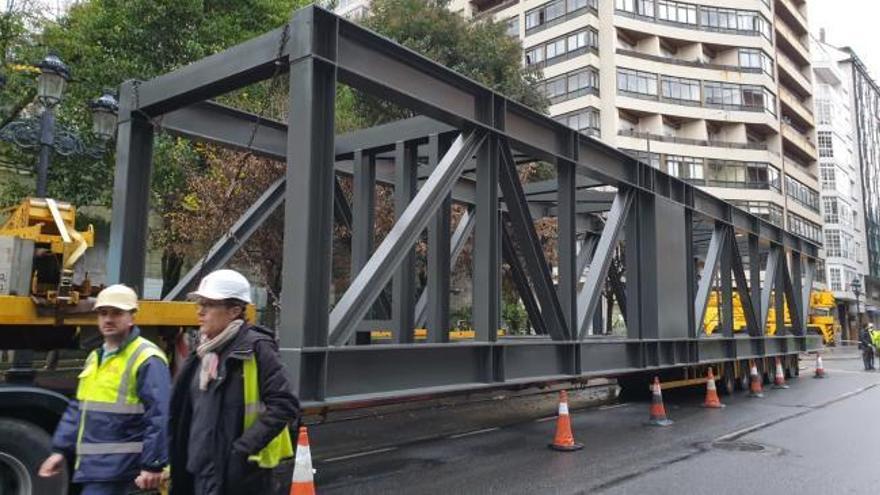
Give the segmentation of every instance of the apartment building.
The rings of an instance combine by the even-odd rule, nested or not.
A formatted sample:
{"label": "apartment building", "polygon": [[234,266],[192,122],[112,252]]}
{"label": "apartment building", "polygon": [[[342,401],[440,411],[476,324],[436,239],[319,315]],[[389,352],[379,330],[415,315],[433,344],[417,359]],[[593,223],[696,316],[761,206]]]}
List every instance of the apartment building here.
{"label": "apartment building", "polygon": [[[663,170],[698,185],[774,223],[815,241],[821,241],[820,200],[810,64],[809,37],[805,0],[697,0],[686,2],[671,0],[452,0],[448,8],[466,17],[490,17],[507,25],[509,34],[522,39],[524,64],[541,67],[544,74],[543,88],[550,101],[550,114],[568,125],[626,151]],[[348,0],[345,12],[368,8],[368,0]]]}
{"label": "apartment building", "polygon": [[853,289],[857,286],[860,298],[868,284],[864,276],[869,273],[862,173],[859,160],[858,133],[855,125],[857,112],[851,68],[847,61],[851,58],[850,54],[824,42],[824,31],[818,39],[812,39],[811,48],[815,95],[815,109],[825,252],[825,269],[828,288],[833,291],[838,303],[838,313],[842,326],[852,338],[858,326],[859,314],[864,314],[866,306],[864,297],[856,305],[857,295]]}

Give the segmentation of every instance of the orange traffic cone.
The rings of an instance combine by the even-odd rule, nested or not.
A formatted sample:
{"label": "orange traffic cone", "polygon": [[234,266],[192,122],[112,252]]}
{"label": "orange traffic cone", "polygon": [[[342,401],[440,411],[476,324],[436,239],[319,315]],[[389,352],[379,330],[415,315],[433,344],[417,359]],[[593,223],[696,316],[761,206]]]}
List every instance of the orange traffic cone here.
{"label": "orange traffic cone", "polygon": [[716,388],[715,379],[712,368],[709,366],[708,373],[707,388],[705,401],[702,407],[711,408],[721,408],[726,407],[720,401]]}
{"label": "orange traffic cone", "polygon": [[646,425],[653,426],[668,426],[674,423],[668,419],[666,413],[662,398],[662,394],[659,379],[656,375],[654,381],[651,387],[652,391],[652,403],[650,407],[650,417]]}
{"label": "orange traffic cone", "polygon": [[552,449],[560,451],[573,451],[582,449],[583,445],[575,442],[572,434],[570,418],[568,407],[567,391],[561,389],[560,394],[560,399],[558,409],[558,415],[556,432],[554,440],[549,446]]}
{"label": "orange traffic cone", "polygon": [[315,495],[315,487],[313,477],[314,472],[312,464],[307,430],[305,426],[300,426],[297,443],[295,458],[295,463],[289,495]]}
{"label": "orange traffic cone", "polygon": [[784,372],[780,358],[776,356],[775,365],[775,375],[773,389],[788,389],[789,387],[785,382],[785,377]]}
{"label": "orange traffic cone", "polygon": [[815,373],[814,378],[825,378],[826,376],[821,355],[817,354]]}
{"label": "orange traffic cone", "polygon": [[752,360],[750,360],[750,391],[748,396],[754,398],[760,398],[764,397],[763,392],[762,379],[758,372],[755,362]]}

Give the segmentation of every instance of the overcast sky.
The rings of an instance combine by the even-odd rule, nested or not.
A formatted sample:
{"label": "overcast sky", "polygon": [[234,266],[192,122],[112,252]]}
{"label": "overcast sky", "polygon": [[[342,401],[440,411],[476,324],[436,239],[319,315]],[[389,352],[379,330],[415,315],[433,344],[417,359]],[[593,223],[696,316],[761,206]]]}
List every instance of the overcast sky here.
{"label": "overcast sky", "polygon": [[837,47],[849,46],[853,48],[858,56],[867,66],[874,79],[880,81],[880,1],[874,0],[808,0],[809,12],[809,24],[814,35],[818,38],[819,28],[826,28],[826,42]]}

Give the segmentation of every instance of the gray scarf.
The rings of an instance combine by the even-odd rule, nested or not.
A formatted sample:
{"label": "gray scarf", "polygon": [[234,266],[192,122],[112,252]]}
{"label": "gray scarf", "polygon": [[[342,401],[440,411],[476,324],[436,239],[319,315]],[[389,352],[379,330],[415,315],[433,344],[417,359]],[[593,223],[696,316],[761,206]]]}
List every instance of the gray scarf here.
{"label": "gray scarf", "polygon": [[199,386],[200,390],[206,390],[210,381],[217,378],[219,360],[219,356],[215,351],[234,338],[244,323],[240,318],[232,322],[222,331],[212,338],[208,338],[203,334],[200,335],[200,342],[196,350],[196,352],[200,359]]}

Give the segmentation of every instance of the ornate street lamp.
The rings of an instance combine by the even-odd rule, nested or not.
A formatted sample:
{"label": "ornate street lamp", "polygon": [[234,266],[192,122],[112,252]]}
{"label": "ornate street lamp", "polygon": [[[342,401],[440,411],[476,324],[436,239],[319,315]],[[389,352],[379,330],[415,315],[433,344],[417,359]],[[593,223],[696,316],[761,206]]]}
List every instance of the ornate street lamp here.
{"label": "ornate street lamp", "polygon": [[105,154],[108,141],[115,135],[116,119],[118,111],[118,104],[114,95],[106,90],[103,95],[89,104],[93,117],[93,132],[99,142],[95,145],[87,144],[81,137],[71,130],[63,128],[56,129],[54,108],[60,103],[65,88],[70,78],[70,70],[56,54],[50,54],[39,63],[39,70],[37,98],[43,108],[39,119],[32,118],[13,121],[0,129],[0,140],[9,142],[26,149],[40,149],[36,167],[37,180],[36,195],[41,198],[46,196],[49,165],[53,152],[65,156],[84,156],[98,160]]}
{"label": "ornate street lamp", "polygon": [[859,303],[859,299],[861,292],[861,281],[858,276],[853,278],[850,284],[851,291],[854,293],[856,300],[856,315],[858,330],[861,331],[861,317]]}

